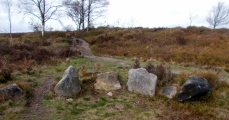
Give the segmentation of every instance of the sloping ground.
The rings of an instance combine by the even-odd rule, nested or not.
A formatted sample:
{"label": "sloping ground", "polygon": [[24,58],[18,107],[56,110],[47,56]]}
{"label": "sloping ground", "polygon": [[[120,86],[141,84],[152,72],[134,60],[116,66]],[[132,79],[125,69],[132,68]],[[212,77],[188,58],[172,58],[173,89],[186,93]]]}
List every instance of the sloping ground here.
{"label": "sloping ground", "polygon": [[92,46],[93,51],[99,54],[117,56],[136,57],[146,59],[155,59],[161,61],[183,63],[195,63],[201,65],[207,65],[216,66],[229,67],[229,55],[225,54],[229,50],[228,46],[229,42],[229,29],[218,29],[214,30],[207,28],[202,27],[174,28],[108,28],[99,28],[91,31],[87,33],[83,36]]}
{"label": "sloping ground", "polygon": [[29,102],[27,105],[27,106],[29,110],[29,114],[28,112],[24,119],[27,120],[47,120],[47,117],[50,111],[49,110],[49,109],[44,107],[43,104],[43,99],[44,95],[48,93],[50,89],[50,87],[53,83],[54,82],[54,78],[50,77],[49,77],[44,80],[42,85],[40,86],[36,86],[38,87],[34,88],[34,98],[30,101]]}
{"label": "sloping ground", "polygon": [[93,55],[91,51],[89,43],[84,40],[81,38],[77,38],[77,40],[79,40],[81,44],[80,43],[81,49],[81,53],[86,57],[93,60],[98,60],[102,61],[111,62],[125,66],[131,66],[129,65],[125,62],[125,61],[112,58],[106,57],[101,57]]}
{"label": "sloping ground", "polygon": [[[78,39],[83,43],[80,45],[81,51],[86,58],[82,57],[73,57],[68,61],[61,63],[55,66],[51,66],[47,71],[46,75],[50,76],[55,74],[55,78],[51,78],[43,79],[44,80],[42,85],[35,88],[35,95],[31,102],[28,108],[30,112],[28,113],[24,119],[113,119],[159,119],[191,119],[189,120],[198,119],[225,119],[229,118],[228,113],[229,113],[228,104],[228,86],[221,85],[221,87],[213,90],[213,92],[208,96],[198,101],[184,103],[180,103],[173,99],[169,100],[157,94],[155,97],[151,98],[137,94],[129,92],[126,87],[127,77],[127,71],[131,68],[122,66],[128,66],[129,62],[112,58],[104,57],[97,57],[92,54],[90,49],[89,44],[82,39]],[[83,88],[79,96],[76,96],[73,101],[69,102],[64,98],[59,98],[54,96],[53,93],[47,93],[54,80],[60,80],[62,73],[69,65],[73,65],[79,68],[83,65],[90,70],[93,69],[91,65],[97,62],[101,63],[103,68],[102,69],[103,71],[112,70],[119,72],[120,76],[119,78],[123,87],[122,89],[117,91],[113,91],[114,97],[108,97],[106,91],[95,91],[93,85],[95,80],[89,76],[89,77],[84,78],[86,81],[82,83]],[[118,110],[113,107],[117,103],[121,103],[125,106],[123,110]],[[49,95],[50,99],[43,99],[44,94]],[[177,69],[176,73],[182,70]]]}

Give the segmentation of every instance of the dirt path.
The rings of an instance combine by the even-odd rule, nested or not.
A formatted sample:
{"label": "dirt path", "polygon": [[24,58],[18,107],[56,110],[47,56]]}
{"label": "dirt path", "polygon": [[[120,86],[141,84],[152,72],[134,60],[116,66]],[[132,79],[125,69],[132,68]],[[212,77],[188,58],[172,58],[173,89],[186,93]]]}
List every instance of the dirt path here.
{"label": "dirt path", "polygon": [[25,120],[46,120],[46,116],[48,112],[48,109],[43,107],[43,96],[47,93],[48,93],[50,87],[53,83],[54,82],[54,78],[50,77],[48,77],[48,79],[47,77],[41,86],[37,86],[34,90],[34,95],[35,95],[28,105],[28,108],[30,112],[27,116],[26,114]]}
{"label": "dirt path", "polygon": [[86,57],[93,60],[98,60],[102,61],[111,62],[125,66],[131,66],[125,62],[125,61],[112,58],[104,57],[102,57],[94,56],[91,51],[89,43],[88,43],[84,40],[80,38],[77,38],[78,42],[79,40],[81,44],[80,46],[81,48],[81,53]]}

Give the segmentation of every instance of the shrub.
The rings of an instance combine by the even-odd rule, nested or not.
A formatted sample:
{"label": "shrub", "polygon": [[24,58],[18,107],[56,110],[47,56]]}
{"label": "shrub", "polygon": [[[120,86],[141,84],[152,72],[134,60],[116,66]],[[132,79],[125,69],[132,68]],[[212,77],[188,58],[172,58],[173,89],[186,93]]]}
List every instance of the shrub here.
{"label": "shrub", "polygon": [[161,85],[165,85],[169,83],[173,82],[174,79],[174,75],[171,70],[170,67],[166,66],[161,65],[163,64],[157,65],[156,68],[153,64],[149,63],[144,67],[149,73],[151,73],[155,74],[158,78],[158,84]]}
{"label": "shrub", "polygon": [[63,47],[59,53],[59,56],[64,57],[68,57],[76,55],[80,55],[80,53],[77,49],[69,47],[64,47],[64,49]]}
{"label": "shrub", "polygon": [[187,40],[185,39],[183,35],[180,35],[176,37],[176,41],[181,45],[186,45],[187,44]]}
{"label": "shrub", "polygon": [[55,55],[54,54],[52,51],[42,48],[40,48],[36,49],[33,53],[33,59],[35,59],[36,60],[38,64],[40,64],[45,60],[46,60],[51,57]]}
{"label": "shrub", "polygon": [[13,69],[7,68],[2,68],[0,71],[0,83],[4,83],[10,80],[12,80],[12,74],[11,76],[12,70]]}
{"label": "shrub", "polygon": [[139,59],[135,59],[135,62],[132,67],[134,69],[140,68],[141,66],[140,67],[140,63]]}

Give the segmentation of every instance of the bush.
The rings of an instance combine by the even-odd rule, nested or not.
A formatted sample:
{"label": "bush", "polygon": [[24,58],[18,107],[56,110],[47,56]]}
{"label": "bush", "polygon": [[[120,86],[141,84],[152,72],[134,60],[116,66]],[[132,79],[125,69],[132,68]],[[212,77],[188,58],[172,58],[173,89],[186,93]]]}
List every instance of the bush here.
{"label": "bush", "polygon": [[187,44],[187,40],[185,39],[183,35],[180,35],[176,37],[176,41],[181,45],[186,45]]}
{"label": "bush", "polygon": [[134,69],[140,68],[141,66],[140,67],[140,63],[139,59],[135,59],[135,62],[133,66],[131,67]]}
{"label": "bush", "polygon": [[69,47],[64,47],[64,49],[63,47],[59,53],[59,56],[64,57],[68,57],[76,55],[80,55],[80,53],[77,49]]}
{"label": "bush", "polygon": [[4,68],[6,67],[0,69],[0,83],[4,83],[10,80],[12,80],[12,76],[11,73],[13,72],[11,68]]}
{"label": "bush", "polygon": [[171,71],[170,67],[164,66],[161,64],[156,66],[156,67],[150,63],[148,63],[144,68],[150,73],[151,73],[155,74],[158,78],[158,84],[163,86],[164,85],[168,84],[169,83],[173,82],[174,78],[174,75]]}

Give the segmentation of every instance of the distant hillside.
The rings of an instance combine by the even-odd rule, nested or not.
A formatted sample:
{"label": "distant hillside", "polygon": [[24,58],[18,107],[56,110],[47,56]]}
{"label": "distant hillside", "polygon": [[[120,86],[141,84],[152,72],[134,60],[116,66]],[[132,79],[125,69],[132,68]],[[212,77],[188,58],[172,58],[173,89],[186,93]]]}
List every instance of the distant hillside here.
{"label": "distant hillside", "polygon": [[192,62],[203,65],[225,66],[229,67],[229,54],[227,54],[229,50],[229,29],[218,29],[214,30],[207,28],[203,27],[173,28],[151,28],[153,29],[145,28],[112,28],[102,27],[97,29],[92,30],[89,32],[77,35],[82,36],[92,45],[92,50],[99,54],[113,55],[118,56],[137,57],[141,57],[145,59],[151,59],[149,58],[165,61],[184,63],[188,63]]}

